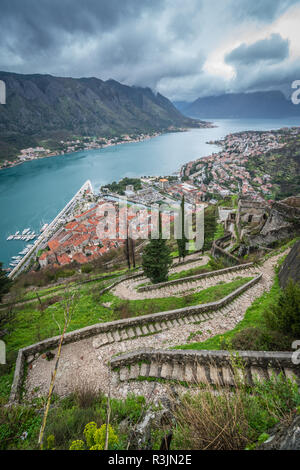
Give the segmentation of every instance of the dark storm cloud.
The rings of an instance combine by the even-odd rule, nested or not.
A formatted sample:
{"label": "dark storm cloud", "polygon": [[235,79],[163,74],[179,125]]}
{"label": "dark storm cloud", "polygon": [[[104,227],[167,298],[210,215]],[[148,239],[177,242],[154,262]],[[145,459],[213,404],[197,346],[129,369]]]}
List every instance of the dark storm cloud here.
{"label": "dark storm cloud", "polygon": [[273,20],[291,6],[299,2],[296,0],[254,0],[250,1],[246,0],[233,0],[231,3],[232,10],[232,14],[238,19],[251,18],[256,21],[269,22]]}
{"label": "dark storm cloud", "polygon": [[[48,73],[65,76],[94,76],[104,79],[112,78],[133,85],[149,86],[173,99],[193,99],[201,95],[217,93],[230,89],[245,89],[263,83],[272,72],[274,83],[284,80],[282,71],[273,65],[288,56],[288,39],[284,39],[278,34],[253,42],[252,46],[244,44],[234,48],[239,35],[255,27],[262,31],[296,3],[300,4],[300,0],[216,0],[126,0],[0,0],[0,69],[21,73]],[[205,64],[225,42],[233,47],[226,59],[235,70],[236,77],[228,82],[221,72],[215,74],[206,70]],[[263,62],[269,66],[268,70],[255,65]],[[294,69],[292,63],[285,70]],[[242,43],[246,41],[244,34]]]}
{"label": "dark storm cloud", "polygon": [[269,38],[261,40],[249,45],[243,44],[233,50],[225,56],[225,61],[229,64],[240,64],[244,65],[253,64],[260,61],[279,62],[288,57],[289,53],[289,40],[281,38],[280,34],[272,34]]}

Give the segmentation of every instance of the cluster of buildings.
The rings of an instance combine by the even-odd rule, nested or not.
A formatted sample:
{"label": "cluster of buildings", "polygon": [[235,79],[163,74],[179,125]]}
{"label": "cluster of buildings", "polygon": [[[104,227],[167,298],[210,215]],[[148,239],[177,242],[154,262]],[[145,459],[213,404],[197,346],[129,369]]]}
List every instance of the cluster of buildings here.
{"label": "cluster of buildings", "polygon": [[40,146],[33,148],[22,149],[17,157],[21,163],[22,162],[32,160],[43,157],[49,157],[59,155],[60,152],[56,151],[51,151],[50,149],[46,149],[43,147],[38,147]]}
{"label": "cluster of buildings", "polygon": [[175,178],[175,181],[170,181],[166,178],[153,177],[146,179],[141,177],[142,189],[135,191],[133,185],[127,185],[124,192],[127,199],[138,203],[147,204],[151,204],[160,202],[171,203],[175,201],[180,202],[183,196],[184,196],[187,203],[194,204],[203,202],[205,199],[205,194],[202,189],[189,182],[183,182],[179,179]]}
{"label": "cluster of buildings", "polygon": [[[131,227],[141,236],[135,238],[147,238],[150,232],[153,228],[153,221],[151,218],[150,210],[147,209],[130,212],[127,207],[121,207],[115,202],[102,200],[97,203],[91,208],[74,216],[70,221],[58,229],[58,230],[48,242],[46,248],[40,256],[39,261],[41,268],[48,267],[57,267],[71,264],[73,262],[80,264],[84,264],[92,261],[102,256],[111,250],[124,246]],[[167,214],[162,214],[162,223],[166,223]],[[130,224],[134,218],[136,223]],[[170,220],[174,220],[171,216]]]}
{"label": "cluster of buildings", "polygon": [[246,132],[235,134],[228,134],[224,140],[209,143],[221,145],[222,149],[219,153],[208,156],[195,161],[190,162],[182,167],[181,172],[181,177],[186,177],[197,186],[204,193],[203,200],[207,199],[206,194],[219,194],[222,198],[238,192],[244,194],[250,194],[259,198],[261,194],[266,195],[271,195],[272,189],[271,177],[267,174],[258,176],[252,179],[247,168],[248,164],[252,157],[262,155],[271,150],[282,148],[286,144],[281,141],[282,134],[278,131],[274,132]]}

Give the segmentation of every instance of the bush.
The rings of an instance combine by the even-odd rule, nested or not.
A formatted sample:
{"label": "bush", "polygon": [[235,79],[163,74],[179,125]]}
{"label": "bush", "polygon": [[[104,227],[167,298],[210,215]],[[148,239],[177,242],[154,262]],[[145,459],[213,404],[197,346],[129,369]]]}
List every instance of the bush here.
{"label": "bush", "polygon": [[[175,417],[177,422],[172,443],[172,449],[207,450],[240,450],[252,445],[258,440],[260,436],[280,421],[290,421],[293,410],[300,404],[300,397],[296,383],[279,374],[272,377],[268,380],[263,382],[256,382],[251,391],[237,382],[233,392],[217,386],[216,389],[209,385],[196,395],[188,394],[179,397],[176,401]],[[235,371],[237,366],[232,364]]]}
{"label": "bush", "polygon": [[134,315],[130,305],[130,301],[129,300],[125,300],[123,301],[122,301],[114,307],[114,313],[118,319],[119,318],[122,319],[129,318]]}
{"label": "bush", "polygon": [[32,447],[34,447],[33,442],[37,443],[37,438],[41,423],[41,417],[36,412],[34,408],[23,406],[15,406],[7,408],[3,406],[0,406],[0,450],[19,448],[27,444],[31,441]]}
{"label": "bush", "polygon": [[[249,327],[251,328],[246,328],[236,333],[236,335],[232,338],[230,346],[235,350],[245,350],[268,351],[287,351],[291,349],[291,341],[290,337],[283,335],[276,331],[268,331],[255,327]],[[224,345],[226,350],[228,345]]]}
{"label": "bush", "polygon": [[290,279],[285,288],[280,293],[278,300],[263,314],[267,325],[270,329],[278,331],[295,338],[300,336],[300,285],[291,281]]}
{"label": "bush", "polygon": [[82,273],[86,273],[86,274],[90,273],[93,269],[94,268],[90,265],[83,265],[81,268]]}
{"label": "bush", "polygon": [[101,391],[87,383],[85,387],[78,387],[74,390],[73,394],[74,396],[75,402],[79,408],[87,409],[92,407],[98,403],[98,404],[103,402],[104,398],[104,396]]}
{"label": "bush", "polygon": [[72,440],[77,439],[79,437],[83,437],[82,433],[85,425],[87,422],[94,421],[101,426],[104,421],[99,411],[95,406],[87,408],[79,408],[75,405],[67,409],[55,408],[50,411],[48,418],[46,430],[47,436],[54,435],[55,439],[56,447],[62,449],[68,449]]}
{"label": "bush", "polygon": [[[70,447],[70,450],[83,450],[86,448],[90,450],[104,450],[105,445],[106,433],[106,424],[104,424],[99,428],[97,428],[97,424],[94,422],[90,422],[85,426],[84,433],[83,431],[86,441],[86,446],[82,440],[73,441]],[[108,425],[108,448],[114,448],[118,442],[118,438],[114,430],[111,425]]]}

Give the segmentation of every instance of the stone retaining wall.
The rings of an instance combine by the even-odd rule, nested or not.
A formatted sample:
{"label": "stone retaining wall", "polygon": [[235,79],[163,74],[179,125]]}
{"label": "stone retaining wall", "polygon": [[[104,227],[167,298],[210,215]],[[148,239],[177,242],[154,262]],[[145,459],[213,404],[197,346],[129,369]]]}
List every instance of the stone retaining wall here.
{"label": "stone retaining wall", "polygon": [[246,269],[254,266],[254,263],[247,263],[218,270],[199,274],[173,280],[165,282],[154,284],[139,287],[137,290],[138,292],[142,292],[154,290],[163,287],[180,284],[182,283],[200,279],[205,278],[217,276],[227,273],[234,272],[240,270]]}
{"label": "stone retaining wall", "polygon": [[230,260],[231,263],[238,264],[240,263],[240,260],[236,257],[222,248],[220,245],[225,241],[228,241],[231,237],[231,233],[227,233],[227,234],[217,240],[213,242],[212,249],[212,255],[215,257],[219,256],[224,257]]}
{"label": "stone retaining wall", "polygon": [[262,380],[269,379],[274,374],[283,373],[285,377],[294,378],[299,382],[300,376],[300,368],[292,363],[292,352],[238,351],[238,364],[242,363],[242,368],[238,365],[236,369],[232,368],[233,356],[229,351],[191,350],[160,350],[144,349],[112,358],[110,363],[112,370],[117,370],[120,381],[124,381],[150,377],[160,379],[181,381],[190,383],[207,384],[225,386],[236,386],[238,381],[253,386],[255,379]]}
{"label": "stone retaining wall", "polygon": [[[262,274],[260,274],[219,301],[168,311],[162,312],[110,322],[100,323],[70,332],[65,334],[63,344],[79,341],[97,335],[103,334],[105,341],[101,344],[106,344],[107,342],[120,341],[138,336],[142,336],[150,334],[154,334],[160,331],[174,326],[174,321],[178,324],[187,322],[204,321],[209,318],[211,313],[215,312],[224,307],[255,284],[260,281]],[[16,365],[14,379],[11,391],[10,402],[18,401],[22,385],[24,374],[24,367],[25,359],[32,355],[56,348],[60,340],[60,336],[56,336],[42,341],[19,350]],[[110,340],[106,337],[109,336]]]}

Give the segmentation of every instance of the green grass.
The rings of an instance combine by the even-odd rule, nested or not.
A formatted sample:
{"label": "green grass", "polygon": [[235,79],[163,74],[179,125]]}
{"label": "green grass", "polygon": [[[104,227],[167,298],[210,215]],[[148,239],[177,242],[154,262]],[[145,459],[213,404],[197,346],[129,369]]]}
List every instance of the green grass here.
{"label": "green grass", "polygon": [[221,350],[225,340],[225,342],[231,339],[240,331],[246,328],[253,327],[263,327],[263,319],[262,317],[263,313],[278,297],[280,290],[280,288],[277,277],[270,291],[265,293],[260,297],[254,300],[251,306],[247,309],[243,320],[237,324],[235,328],[221,335],[217,335],[202,342],[191,343],[189,344],[177,346],[176,349],[185,349],[208,350]]}
{"label": "green grass", "polygon": [[[69,329],[71,331],[101,322],[106,322],[116,320],[122,318],[120,311],[122,304],[126,303],[126,308],[125,317],[136,316],[175,309],[219,300],[250,280],[252,278],[243,278],[228,283],[210,287],[199,292],[189,294],[188,296],[178,296],[154,299],[136,300],[125,302],[108,292],[99,297],[98,293],[98,289],[92,290],[89,284],[82,287],[78,290],[79,296]],[[7,347],[7,351],[16,351],[21,348],[42,340],[60,334],[53,317],[62,325],[64,316],[61,301],[47,307],[42,313],[37,309],[37,305],[26,305],[16,312],[15,317],[4,327],[10,332],[4,338]],[[107,302],[111,302],[111,308],[106,308],[101,304]]]}
{"label": "green grass", "polygon": [[125,301],[115,298],[114,306],[116,310],[123,306],[127,307],[124,310],[128,317],[132,316],[132,317],[171,310],[212,302],[219,300],[251,280],[252,276],[245,278],[240,278],[228,283],[221,284],[213,286],[198,292],[191,293],[185,296],[178,296],[158,298],[139,300]]}
{"label": "green grass", "polygon": [[199,274],[208,272],[212,270],[210,263],[209,261],[207,264],[199,267],[192,268],[178,272],[178,273],[171,274],[168,278],[169,281],[183,278]]}
{"label": "green grass", "polygon": [[214,240],[216,240],[224,236],[224,227],[222,223],[218,224],[217,223],[217,227],[216,230],[214,234]]}
{"label": "green grass", "polygon": [[[37,300],[37,293],[41,299],[42,298],[50,294],[59,292],[64,290],[67,286],[72,288],[73,287],[81,285],[82,283],[86,283],[90,286],[94,285],[105,280],[114,279],[121,275],[126,273],[128,269],[122,269],[124,270],[115,271],[109,274],[105,275],[98,274],[96,275],[91,275],[88,277],[81,280],[71,282],[67,283],[62,283],[55,286],[51,286],[33,291],[32,290],[28,292],[20,298],[17,302],[20,303],[24,301],[33,300]],[[88,280],[90,282],[84,282]]]}

